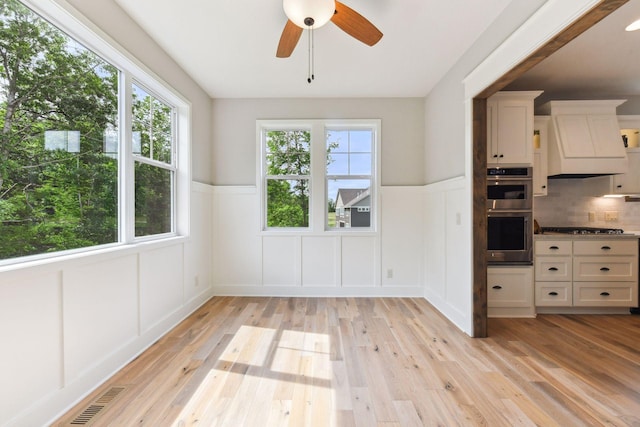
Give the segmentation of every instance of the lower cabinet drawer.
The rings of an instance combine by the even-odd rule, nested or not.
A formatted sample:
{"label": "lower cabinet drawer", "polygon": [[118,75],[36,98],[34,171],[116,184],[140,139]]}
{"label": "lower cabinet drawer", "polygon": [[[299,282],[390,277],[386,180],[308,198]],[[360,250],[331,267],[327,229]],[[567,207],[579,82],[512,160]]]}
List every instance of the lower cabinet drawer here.
{"label": "lower cabinet drawer", "polygon": [[535,286],[535,306],[562,306],[567,307],[572,306],[572,282],[540,282],[536,281]]}
{"label": "lower cabinet drawer", "polygon": [[573,282],[573,302],[574,306],[589,306],[612,307],[630,307],[638,305],[638,282]]}
{"label": "lower cabinet drawer", "polygon": [[535,281],[572,281],[572,256],[559,256],[555,257],[551,256],[537,256],[535,259]]}
{"label": "lower cabinet drawer", "polygon": [[533,301],[532,288],[530,283],[506,283],[503,281],[498,282],[500,283],[489,284],[488,288],[487,303],[488,307],[527,307],[531,306]]}
{"label": "lower cabinet drawer", "polygon": [[621,281],[625,282],[637,279],[637,258],[633,256],[590,257],[588,256],[573,257],[573,279],[576,281]]}

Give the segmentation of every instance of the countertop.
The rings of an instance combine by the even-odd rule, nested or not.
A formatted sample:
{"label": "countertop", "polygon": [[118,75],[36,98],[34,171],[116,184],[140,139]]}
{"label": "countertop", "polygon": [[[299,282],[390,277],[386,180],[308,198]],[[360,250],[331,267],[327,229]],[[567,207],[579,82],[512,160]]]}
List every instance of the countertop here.
{"label": "countertop", "polygon": [[534,234],[534,240],[578,240],[576,239],[585,240],[622,240],[639,239],[640,235],[635,233],[627,232],[620,234],[573,234],[546,232],[543,234]]}

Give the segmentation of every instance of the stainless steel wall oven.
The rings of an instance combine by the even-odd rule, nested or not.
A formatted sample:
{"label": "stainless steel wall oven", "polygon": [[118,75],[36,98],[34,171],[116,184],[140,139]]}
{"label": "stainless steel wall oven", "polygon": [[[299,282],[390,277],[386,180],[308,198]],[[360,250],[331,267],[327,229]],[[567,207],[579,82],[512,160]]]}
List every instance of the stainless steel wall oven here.
{"label": "stainless steel wall oven", "polygon": [[533,227],[532,202],[533,196],[531,167],[516,167],[514,168],[487,168],[487,216],[488,220],[487,233],[487,262],[494,265],[507,264],[531,265],[533,258]]}

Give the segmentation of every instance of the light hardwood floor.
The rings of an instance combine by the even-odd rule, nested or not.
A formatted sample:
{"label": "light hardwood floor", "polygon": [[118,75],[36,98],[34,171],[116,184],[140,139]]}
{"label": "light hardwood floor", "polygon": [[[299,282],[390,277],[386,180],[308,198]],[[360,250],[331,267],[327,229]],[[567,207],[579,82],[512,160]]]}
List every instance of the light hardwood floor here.
{"label": "light hardwood floor", "polygon": [[103,385],[54,425],[64,426],[109,390],[123,390],[84,425],[127,426],[432,426],[640,426],[640,316],[577,316],[541,315],[536,319],[489,319],[489,338],[473,339],[460,332],[424,300],[397,298],[255,298],[215,297]]}

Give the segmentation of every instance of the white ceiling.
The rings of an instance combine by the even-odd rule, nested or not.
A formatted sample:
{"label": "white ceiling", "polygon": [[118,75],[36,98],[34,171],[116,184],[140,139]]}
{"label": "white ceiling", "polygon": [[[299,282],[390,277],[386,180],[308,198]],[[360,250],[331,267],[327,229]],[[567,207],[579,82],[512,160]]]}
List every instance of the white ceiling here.
{"label": "white ceiling", "polygon": [[433,87],[512,0],[342,0],[345,4],[366,17],[385,34],[376,46],[369,47],[352,38],[331,23],[315,31],[315,81],[309,85],[306,80],[308,57],[306,31],[291,57],[284,59],[275,57],[276,48],[286,20],[280,0],[114,0],[154,39],[214,98],[301,97],[423,97]]}
{"label": "white ceiling", "polygon": [[640,95],[640,31],[626,32],[625,27],[635,20],[640,18],[640,0],[631,0],[526,73],[508,86],[506,90],[544,90],[544,94],[535,103],[556,99],[597,99],[618,98],[623,99]]}

